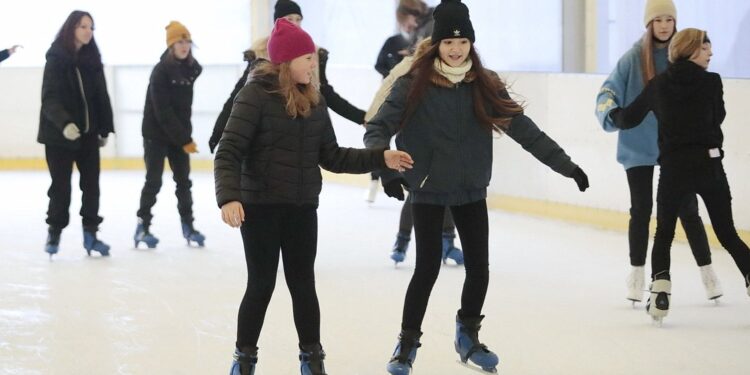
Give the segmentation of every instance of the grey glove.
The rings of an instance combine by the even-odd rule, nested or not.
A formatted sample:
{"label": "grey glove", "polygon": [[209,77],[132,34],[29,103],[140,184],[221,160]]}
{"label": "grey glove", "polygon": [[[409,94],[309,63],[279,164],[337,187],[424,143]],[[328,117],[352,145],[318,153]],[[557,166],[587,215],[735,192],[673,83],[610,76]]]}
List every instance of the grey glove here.
{"label": "grey glove", "polygon": [[100,148],[103,147],[105,147],[108,142],[108,137],[99,135],[98,138],[98,143]]}
{"label": "grey glove", "polygon": [[63,132],[63,136],[67,139],[71,141],[73,141],[79,138],[80,136],[80,131],[77,126],[73,123],[69,123],[64,127]]}

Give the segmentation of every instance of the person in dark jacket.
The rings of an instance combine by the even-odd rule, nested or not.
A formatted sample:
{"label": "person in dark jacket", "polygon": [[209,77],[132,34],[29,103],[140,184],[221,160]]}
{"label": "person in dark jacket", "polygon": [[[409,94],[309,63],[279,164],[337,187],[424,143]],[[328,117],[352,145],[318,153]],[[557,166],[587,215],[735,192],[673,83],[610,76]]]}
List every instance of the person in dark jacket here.
{"label": "person in dark jacket", "polygon": [[[314,73],[314,83],[326,100],[327,106],[337,114],[358,125],[364,125],[365,112],[352,104],[338,94],[328,80],[326,74],[326,69],[329,52],[325,49],[318,47],[316,57],[318,61],[318,68]],[[236,84],[235,88],[226,102],[215,124],[209,143],[209,149],[213,152],[221,137],[235,98],[240,89],[245,85],[249,73],[259,61],[268,60],[267,47],[268,37],[256,40],[250,50],[251,54],[245,51],[245,60],[248,64],[242,76]],[[289,0],[280,0],[275,3],[274,14],[274,21],[283,18],[300,27],[303,19],[301,8],[296,2]]]}
{"label": "person in dark jacket", "polygon": [[7,59],[16,52],[19,47],[22,47],[19,45],[15,45],[7,49],[1,50],[0,51],[0,62],[1,62]]}
{"label": "person in dark jacket", "polygon": [[638,126],[652,110],[658,121],[658,137],[660,174],[657,191],[657,226],[652,253],[652,286],[647,311],[658,323],[668,314],[671,291],[670,270],[670,249],[680,208],[684,202],[697,194],[701,196],[709,213],[712,226],[722,246],[730,253],[742,274],[749,296],[750,292],[750,250],[738,235],[733,222],[729,184],[723,166],[723,134],[720,127],[726,115],[723,97],[723,87],[720,75],[706,71],[712,55],[710,41],[705,31],[690,28],[677,32],[670,46],[669,59],[672,64],[666,71],[653,78],[638,97],[628,106],[612,110],[609,115],[618,128],[627,129]]}
{"label": "person in dark jacket", "polygon": [[320,315],[314,281],[314,263],[317,245],[317,209],[322,183],[320,167],[336,173],[364,173],[374,169],[387,167],[403,170],[412,165],[408,154],[383,147],[376,149],[356,149],[339,147],[323,98],[311,83],[316,64],[314,57],[315,47],[309,35],[300,28],[282,18],[277,20],[268,43],[269,61],[262,62],[252,71],[250,81],[239,92],[215,156],[214,168],[217,202],[222,212],[222,220],[232,227],[241,227],[248,272],[247,288],[239,310],[236,349],[231,374],[253,374],[257,360],[257,343],[267,307],[274,289],[280,252],[283,259],[284,272],[291,295],[299,342],[302,374],[325,374],[323,362],[325,354],[320,343]]}
{"label": "person in dark jacket", "polygon": [[[608,132],[618,132],[617,161],[624,166],[630,197],[628,232],[630,271],[626,280],[627,290],[626,299],[634,303],[642,301],[645,289],[645,265],[647,261],[649,230],[653,208],[654,168],[658,165],[657,122],[653,115],[648,115],[641,126],[625,131],[619,131],[607,115],[612,109],[630,104],[656,74],[665,71],[668,65],[668,47],[672,38],[677,31],[677,10],[672,0],[647,0],[645,7],[643,22],[646,30],[640,40],[620,58],[614,70],[602,85],[597,97],[596,115],[603,129]],[[722,289],[712,266],[711,253],[703,222],[700,216],[697,198],[693,197],[686,201],[680,213],[680,219],[694,257],[699,267],[707,298],[717,300],[722,294]]]}
{"label": "person in dark jacket", "polygon": [[98,239],[96,233],[103,220],[99,215],[99,202],[100,148],[107,144],[109,134],[114,132],[112,108],[106,85],[102,61],[93,33],[94,24],[92,16],[87,12],[75,10],[69,15],[46,54],[46,59],[42,87],[42,101],[37,141],[45,145],[45,154],[52,182],[47,194],[50,199],[47,214],[48,234],[45,251],[51,255],[58,253],[61,231],[69,224],[69,209],[71,197],[71,178],[74,163],[80,174],[80,186],[82,193],[81,211],[83,230],[83,245],[89,256],[93,250],[104,256],[109,256],[110,246]]}
{"label": "person in dark jacket", "polygon": [[144,140],[144,158],[146,169],[146,180],[141,193],[137,227],[134,237],[135,246],[142,242],[150,248],[155,248],[159,240],[150,232],[153,217],[151,210],[156,202],[156,196],[161,188],[165,157],[169,162],[175,184],[183,236],[189,245],[194,242],[199,246],[204,246],[205,236],[193,228],[193,218],[189,154],[198,152],[197,147],[192,137],[192,125],[191,120],[194,82],[202,72],[202,67],[194,58],[191,51],[192,41],[190,32],[184,25],[172,20],[166,28],[167,49],[162,55],[160,61],[153,69],[147,90],[142,127],[142,133]]}
{"label": "person in dark jacket", "polygon": [[415,270],[406,293],[399,340],[387,369],[390,374],[410,374],[420,343],[421,327],[431,291],[439,273],[441,256],[441,232],[445,207],[450,207],[463,247],[466,276],[456,321],[455,347],[462,362],[470,362],[488,371],[494,371],[499,358],[478,340],[478,331],[483,318],[482,309],[489,282],[488,251],[488,214],[486,200],[492,169],[493,131],[507,134],[542,162],[564,176],[573,178],[581,192],[588,188],[588,180],[585,174],[560,147],[523,114],[523,108],[509,97],[504,84],[495,73],[484,69],[474,46],[475,36],[467,7],[459,1],[442,0],[433,14],[435,20],[430,49],[414,60],[410,72],[397,80],[389,95],[374,118],[368,122],[364,140],[367,147],[384,147],[395,134],[397,148],[407,152],[415,159],[414,168],[401,173],[388,171],[382,175],[386,194],[404,200],[403,185],[410,190],[417,253]]}
{"label": "person in dark jacket", "polygon": [[377,58],[375,66],[376,71],[381,74],[383,78],[387,77],[393,67],[403,60],[404,57],[410,55],[416,41],[414,33],[418,25],[417,18],[421,16],[419,0],[401,0],[396,11],[396,18],[399,29],[398,33],[388,38],[382,46]]}

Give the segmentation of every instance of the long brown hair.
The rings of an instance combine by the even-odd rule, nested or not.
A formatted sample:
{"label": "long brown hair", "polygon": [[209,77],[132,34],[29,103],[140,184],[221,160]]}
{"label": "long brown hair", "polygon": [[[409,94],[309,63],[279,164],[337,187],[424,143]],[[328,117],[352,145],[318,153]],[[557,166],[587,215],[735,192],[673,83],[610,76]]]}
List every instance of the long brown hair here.
{"label": "long brown hair", "polygon": [[[489,132],[493,131],[500,132],[507,130],[512,117],[523,112],[523,107],[507,96],[507,88],[505,84],[500,78],[484,69],[480,58],[472,43],[469,54],[473,65],[467,75],[473,76],[472,95],[475,115],[479,121]],[[413,78],[407,97],[405,113],[401,125],[402,129],[414,114],[428,88],[439,74],[434,68],[434,60],[439,57],[439,48],[440,42],[437,42],[415,60],[407,74]]]}
{"label": "long brown hair", "polygon": [[73,10],[69,15],[57,34],[53,44],[60,44],[72,57],[76,58],[79,63],[95,68],[102,68],[102,64],[101,55],[93,35],[89,43],[82,46],[77,52],[75,45],[75,32],[83,17],[87,17],[91,19],[92,23],[92,32],[94,29],[94,20],[90,13],[85,11]]}
{"label": "long brown hair", "polygon": [[298,84],[293,80],[290,68],[290,62],[275,64],[265,61],[258,64],[252,73],[253,79],[258,79],[277,83],[269,92],[274,94],[278,94],[283,98],[287,114],[293,118],[300,116],[304,118],[308,117],[311,113],[311,109],[320,103],[320,97],[318,92],[312,83],[308,84]]}
{"label": "long brown hair", "polygon": [[[648,23],[646,31],[642,37],[641,52],[641,60],[642,78],[644,86],[656,75],[656,69],[653,55],[654,41],[655,36],[654,35],[653,20]],[[671,43],[672,39],[677,32],[677,22],[675,18],[674,23],[674,29],[670,38],[667,42],[667,49]]]}

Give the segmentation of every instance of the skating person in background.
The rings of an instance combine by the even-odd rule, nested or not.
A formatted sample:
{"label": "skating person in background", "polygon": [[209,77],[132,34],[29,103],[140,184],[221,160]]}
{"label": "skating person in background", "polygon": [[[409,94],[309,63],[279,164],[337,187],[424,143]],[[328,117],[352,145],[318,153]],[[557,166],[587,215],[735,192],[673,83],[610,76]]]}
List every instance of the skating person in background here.
{"label": "skating person in background", "polygon": [[[318,67],[313,76],[313,84],[318,88],[325,99],[328,107],[336,113],[354,123],[358,125],[363,125],[365,112],[341,97],[329,83],[326,74],[326,66],[329,52],[325,49],[318,46],[316,56]],[[284,18],[300,27],[303,19],[301,8],[296,2],[289,0],[278,0],[274,8],[274,22],[280,18]],[[226,124],[226,120],[232,107],[231,105],[237,93],[233,91],[215,125],[209,144],[211,152],[219,142]],[[250,50],[254,55],[254,59],[249,62],[244,74],[249,73],[258,60],[268,60],[267,46],[268,36],[254,42]],[[245,84],[246,80],[241,78],[235,87],[237,91]]]}
{"label": "skating person in background", "polygon": [[632,103],[625,107],[610,111],[609,116],[617,127],[627,129],[638,127],[649,112],[653,111],[658,121],[660,175],[657,190],[657,226],[652,255],[652,286],[647,311],[658,322],[668,313],[671,288],[670,273],[670,248],[674,235],[677,218],[685,201],[699,195],[704,201],[715,232],[721,244],[730,254],[739,268],[750,296],[750,250],[737,234],[733,221],[730,190],[723,166],[723,134],[720,127],[726,115],[723,97],[723,86],[719,74],[706,72],[712,55],[710,41],[705,31],[694,29],[685,29],[676,34],[669,48],[669,60],[672,64],[665,72],[654,77]]}
{"label": "skating person in background", "polygon": [[247,65],[242,75],[235,85],[235,86],[229,97],[225,103],[215,123],[212,135],[209,141],[209,148],[211,153],[214,153],[216,146],[217,146],[229,117],[233,104],[235,98],[240,89],[245,86],[250,72],[257,63],[266,59],[259,59],[254,50],[253,49],[249,49],[243,52],[243,60],[247,62]]}
{"label": "skating person in background", "polygon": [[[671,0],[649,0],[646,4],[644,19],[646,30],[643,37],[619,60],[615,69],[604,83],[598,95],[596,114],[601,126],[608,132],[618,131],[617,161],[625,167],[631,200],[629,231],[629,249],[631,270],[627,279],[627,299],[636,302],[642,301],[645,288],[645,266],[647,254],[650,221],[653,203],[653,175],[659,154],[657,142],[657,118],[652,114],[646,116],[642,125],[634,129],[619,131],[607,115],[615,108],[628,105],[638,96],[647,82],[656,75],[666,70],[668,65],[667,56],[668,47],[676,29],[676,9]],[[711,254],[704,226],[698,211],[698,204],[696,196],[686,200],[679,215],[696,262],[700,268],[702,278],[708,299],[718,299],[722,294],[722,290],[711,264]]]}
{"label": "skating person in background", "polygon": [[[422,24],[432,19],[431,13],[433,9],[428,9],[422,0],[400,0],[396,10],[396,20],[400,31],[386,40],[379,53],[374,68],[386,79],[392,69],[407,56],[411,55],[417,43],[424,39],[424,35],[418,39],[417,32],[421,20]],[[406,222],[404,215],[410,213],[402,210],[402,218],[403,228],[407,228],[404,240],[397,242],[392,253],[392,257],[397,264],[403,260],[405,252],[408,246],[411,230],[411,221],[410,216]],[[379,181],[379,171],[375,171],[370,174],[371,179],[365,194],[365,200],[370,203],[374,202],[377,196]],[[367,121],[374,113],[365,117]],[[371,107],[368,113],[373,112]]]}
{"label": "skating person in background", "polygon": [[159,241],[150,231],[153,216],[151,210],[156,202],[156,197],[161,188],[165,157],[169,162],[175,183],[182,233],[188,244],[195,243],[199,246],[204,246],[205,236],[193,228],[193,203],[191,189],[189,154],[198,152],[196,144],[192,138],[192,125],[191,120],[194,82],[201,73],[202,67],[194,58],[191,51],[192,43],[191,34],[184,25],[176,21],[171,21],[166,27],[166,49],[152,72],[147,90],[142,127],[146,173],[146,180],[141,193],[137,227],[134,237],[135,246],[142,242],[149,248],[155,248]]}
{"label": "skating person in background", "polygon": [[411,157],[402,151],[379,149],[356,149],[339,147],[324,100],[312,81],[316,67],[315,46],[308,33],[281,17],[276,23],[268,42],[269,62],[261,62],[253,69],[249,82],[239,92],[216,153],[214,168],[217,200],[224,222],[233,227],[241,227],[248,272],[247,289],[239,309],[237,341],[231,375],[253,374],[257,361],[257,344],[267,307],[274,290],[280,253],[283,258],[284,274],[292,299],[294,318],[299,340],[301,369],[303,375],[325,375],[324,362],[325,355],[320,340],[320,313],[315,287],[314,264],[317,248],[317,209],[322,182],[320,166],[335,173],[362,173],[386,167],[402,170],[411,168]]}
{"label": "skating person in background", "polygon": [[[365,116],[367,122],[375,116],[390,92],[394,82],[409,71],[414,60],[420,56],[432,46],[431,37],[421,41],[417,46],[414,55],[406,57],[389,71],[389,75],[385,78]],[[405,260],[411,237],[413,222],[411,208],[411,201],[407,195],[400,213],[399,227],[395,242],[389,256],[397,265]],[[443,227],[442,254],[443,264],[450,258],[458,265],[463,264],[463,252],[454,245],[455,235],[455,226],[450,209],[446,206]],[[392,196],[403,192],[399,186],[394,192],[386,190],[386,195]]]}
{"label": "skating person in background", "polygon": [[[367,147],[385,147],[394,134],[399,149],[408,152],[415,160],[414,168],[400,175],[384,172],[385,185],[395,196],[404,184],[410,190],[416,240],[417,258],[415,270],[406,294],[399,341],[386,370],[393,375],[410,374],[420,343],[421,327],[430,295],[440,269],[442,223],[446,205],[450,207],[464,248],[466,276],[461,299],[461,307],[456,316],[455,348],[464,364],[469,361],[489,372],[495,372],[499,357],[478,340],[478,332],[483,318],[481,314],[489,282],[488,249],[488,215],[486,199],[492,168],[493,131],[506,133],[541,161],[560,174],[573,178],[581,191],[589,187],[586,175],[555,142],[543,133],[523,112],[523,108],[509,97],[504,84],[496,74],[483,68],[481,61],[473,45],[475,38],[467,7],[459,1],[442,0],[433,13],[435,21],[430,48],[414,61],[408,74],[398,79],[376,116],[368,122],[365,140]],[[462,134],[453,139],[449,134]]]}
{"label": "skating person in background", "polygon": [[69,209],[71,197],[71,182],[72,170],[74,163],[80,174],[80,186],[82,193],[81,211],[83,230],[83,245],[89,256],[93,250],[104,256],[109,256],[110,246],[98,239],[96,233],[103,220],[99,215],[99,203],[100,147],[106,145],[109,134],[114,132],[112,107],[108,95],[101,56],[93,35],[94,25],[92,16],[88,12],[73,11],[62,26],[47,53],[42,86],[42,99],[39,130],[37,141],[45,145],[45,155],[52,181],[48,194],[50,199],[46,222],[49,226],[45,251],[51,255],[58,253],[61,231],[69,224]]}
{"label": "skating person in background", "polygon": [[7,59],[16,52],[18,48],[22,48],[23,47],[19,45],[15,45],[7,49],[3,50],[0,51],[0,62],[1,62]]}

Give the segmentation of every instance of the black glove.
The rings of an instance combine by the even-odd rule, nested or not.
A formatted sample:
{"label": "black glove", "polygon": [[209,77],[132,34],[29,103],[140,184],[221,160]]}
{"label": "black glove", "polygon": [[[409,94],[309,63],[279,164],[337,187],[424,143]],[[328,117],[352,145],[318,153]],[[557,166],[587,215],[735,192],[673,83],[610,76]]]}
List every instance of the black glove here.
{"label": "black glove", "polygon": [[577,167],[573,172],[571,176],[574,180],[578,186],[579,190],[582,192],[586,190],[589,186],[588,177],[580,167]]}
{"label": "black glove", "polygon": [[402,185],[405,185],[405,180],[402,178],[397,178],[387,182],[383,184],[384,190],[387,196],[398,199],[400,201],[404,201],[405,197]]}
{"label": "black glove", "polygon": [[329,52],[323,48],[319,48],[318,53],[319,77],[321,85],[328,85],[326,73],[326,68],[328,57]]}
{"label": "black glove", "polygon": [[622,129],[621,123],[622,123],[621,115],[622,111],[622,108],[618,107],[617,108],[613,108],[608,114],[608,115],[612,121],[615,127],[619,129]]}

